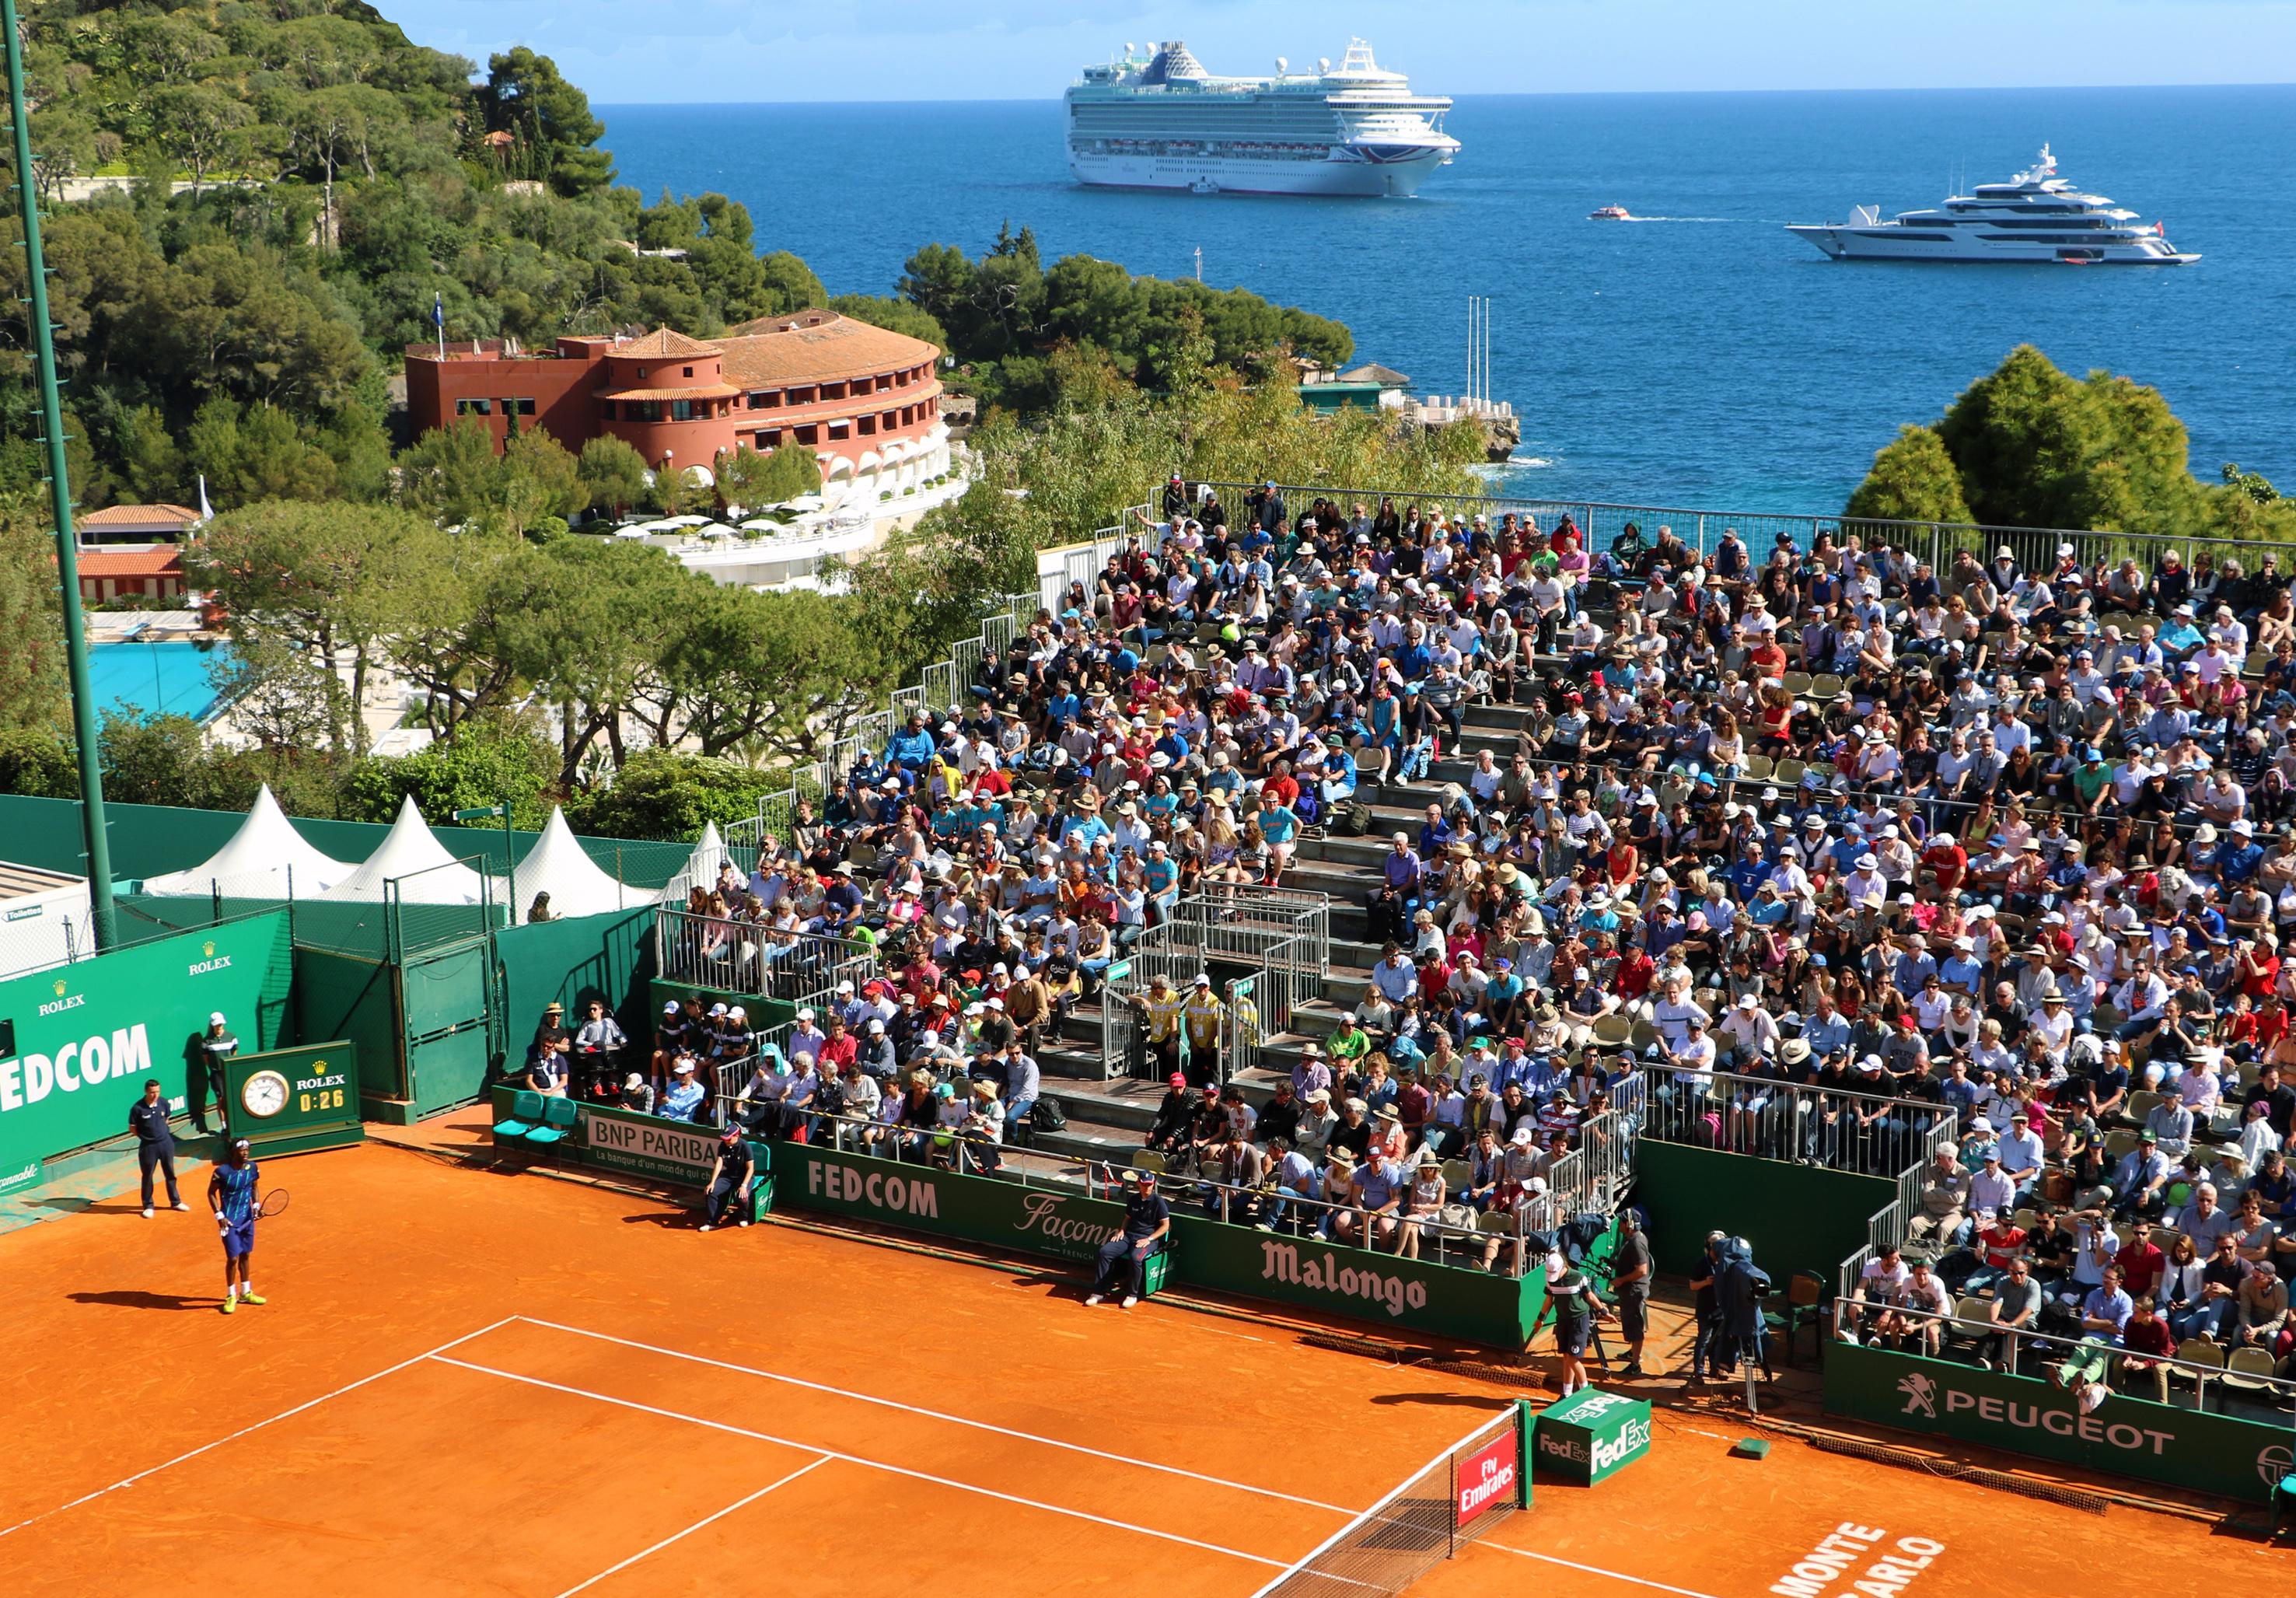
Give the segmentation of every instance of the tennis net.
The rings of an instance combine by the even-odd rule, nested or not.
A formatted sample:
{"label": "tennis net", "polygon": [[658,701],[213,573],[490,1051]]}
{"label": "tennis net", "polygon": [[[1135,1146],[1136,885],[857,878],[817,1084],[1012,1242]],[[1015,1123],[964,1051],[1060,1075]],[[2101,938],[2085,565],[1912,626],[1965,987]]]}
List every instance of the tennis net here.
{"label": "tennis net", "polygon": [[1428,1569],[1493,1528],[1528,1504],[1527,1440],[1531,1422],[1529,1403],[1521,1401],[1447,1449],[1339,1532],[1259,1590],[1253,1598],[1372,1598],[1400,1594]]}

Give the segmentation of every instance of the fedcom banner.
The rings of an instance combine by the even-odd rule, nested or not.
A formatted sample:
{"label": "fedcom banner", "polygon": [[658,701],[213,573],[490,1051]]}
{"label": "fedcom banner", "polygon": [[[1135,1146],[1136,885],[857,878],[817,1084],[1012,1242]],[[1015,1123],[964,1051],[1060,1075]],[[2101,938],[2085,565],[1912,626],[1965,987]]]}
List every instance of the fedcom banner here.
{"label": "fedcom banner", "polygon": [[186,1106],[198,1041],[210,1012],[221,1012],[248,1053],[275,1045],[291,976],[289,920],[282,910],[164,938],[0,983],[0,1017],[12,1023],[14,1053],[0,1057],[0,1173],[127,1132],[127,1112],[144,1080],[156,1076],[178,1111]]}
{"label": "fedcom banner", "polygon": [[2116,1392],[2092,1413],[2082,1414],[2073,1396],[2038,1377],[2016,1376],[1857,1345],[1834,1343],[1825,1351],[1824,1411],[1881,1426],[1938,1436],[2249,1502],[2269,1502],[2274,1485],[2296,1468],[2296,1435],[2284,1422],[2276,1425],[2152,1403]]}

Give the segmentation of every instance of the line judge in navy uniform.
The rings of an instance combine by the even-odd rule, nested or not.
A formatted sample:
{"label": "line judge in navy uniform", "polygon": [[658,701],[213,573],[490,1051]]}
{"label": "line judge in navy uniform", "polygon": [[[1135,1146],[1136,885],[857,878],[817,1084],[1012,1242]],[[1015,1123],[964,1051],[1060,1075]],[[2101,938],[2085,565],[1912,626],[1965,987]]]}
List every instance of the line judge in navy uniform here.
{"label": "line judge in navy uniform", "polygon": [[1126,1217],[1119,1230],[1099,1250],[1093,1289],[1084,1302],[1097,1306],[1122,1276],[1124,1288],[1121,1307],[1128,1309],[1136,1305],[1146,1263],[1169,1233],[1170,1209],[1168,1201],[1157,1192],[1155,1174],[1148,1169],[1135,1169],[1131,1187],[1126,1195]]}
{"label": "line judge in navy uniform", "polygon": [[151,1219],[154,1213],[154,1168],[163,1173],[170,1207],[177,1211],[190,1209],[181,1196],[175,1163],[176,1147],[169,1119],[170,1109],[158,1078],[145,1080],[143,1095],[129,1110],[128,1127],[136,1138],[141,1175],[142,1215]]}

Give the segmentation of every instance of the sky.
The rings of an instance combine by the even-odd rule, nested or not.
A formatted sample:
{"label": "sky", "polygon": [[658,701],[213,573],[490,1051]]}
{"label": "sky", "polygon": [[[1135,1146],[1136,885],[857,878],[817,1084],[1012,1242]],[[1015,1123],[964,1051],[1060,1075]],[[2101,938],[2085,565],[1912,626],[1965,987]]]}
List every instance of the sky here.
{"label": "sky", "polygon": [[1445,94],[2152,85],[2296,80],[2296,0],[1184,0],[1177,4],[1100,0],[378,0],[415,41],[476,59],[520,43],[549,55],[598,103],[1055,99],[1085,61],[1103,60],[1126,43],[1183,37],[1213,72],[1263,74],[1283,54],[1298,68],[1343,53],[1351,32],[1370,39],[1382,63],[1410,73],[1422,91]]}

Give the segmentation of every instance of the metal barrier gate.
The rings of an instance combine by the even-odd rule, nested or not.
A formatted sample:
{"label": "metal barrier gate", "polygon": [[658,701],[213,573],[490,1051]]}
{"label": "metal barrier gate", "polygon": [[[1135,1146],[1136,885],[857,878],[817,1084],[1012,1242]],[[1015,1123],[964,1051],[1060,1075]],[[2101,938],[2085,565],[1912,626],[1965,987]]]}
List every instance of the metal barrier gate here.
{"label": "metal barrier gate", "polygon": [[[1186,996],[1197,974],[1215,964],[1251,968],[1226,984],[1219,1045],[1223,1079],[1257,1067],[1264,1040],[1289,1029],[1294,1004],[1320,995],[1329,966],[1328,905],[1322,894],[1259,887],[1223,888],[1179,900],[1166,921],[1141,936],[1125,959],[1111,965],[1102,1007],[1103,1069],[1111,1074],[1146,1074],[1144,1016],[1136,1001],[1144,1000],[1157,976],[1164,975],[1178,996]],[[1184,1032],[1181,1057],[1188,1053]]]}

